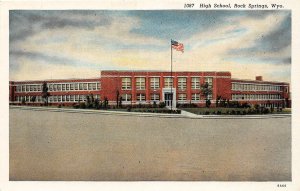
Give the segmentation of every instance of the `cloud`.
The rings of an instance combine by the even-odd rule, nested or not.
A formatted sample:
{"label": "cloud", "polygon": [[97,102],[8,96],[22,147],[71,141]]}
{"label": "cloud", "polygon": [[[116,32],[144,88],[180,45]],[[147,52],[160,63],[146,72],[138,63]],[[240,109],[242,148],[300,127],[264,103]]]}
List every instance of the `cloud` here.
{"label": "cloud", "polygon": [[[29,66],[34,70],[38,69],[45,77],[51,68],[63,78],[67,78],[76,76],[81,77],[80,68],[90,74],[94,71],[109,69],[141,69],[170,70],[170,35],[177,38],[173,38],[185,44],[185,54],[173,51],[174,70],[205,71],[231,71],[234,77],[254,79],[254,75],[264,75],[271,79],[275,77],[268,72],[278,73],[277,77],[290,81],[289,75],[291,58],[291,16],[289,11],[218,11],[213,11],[11,11],[10,16],[10,79],[21,79],[22,73],[24,73],[23,79],[32,79],[27,74],[31,73]],[[58,72],[59,65],[69,72]],[[268,67],[267,71],[262,69]]]}
{"label": "cloud", "polygon": [[18,70],[14,71],[10,71],[10,76],[11,80],[21,81],[25,79],[28,80],[32,80],[55,79],[64,79],[65,77],[70,78],[95,78],[99,77],[99,71],[89,67],[76,67],[68,65],[56,64],[46,64],[40,61],[33,61],[32,59],[24,58],[20,58],[19,60],[21,64],[19,66]]}
{"label": "cloud", "polygon": [[11,10],[10,13],[10,38],[11,42],[19,40],[23,40],[32,35],[41,32],[41,30],[49,30],[59,28],[79,28],[92,29],[97,26],[110,25],[110,19],[107,15],[102,17],[102,12],[88,11],[90,12],[84,11],[62,11],[64,12],[58,11],[27,11]]}

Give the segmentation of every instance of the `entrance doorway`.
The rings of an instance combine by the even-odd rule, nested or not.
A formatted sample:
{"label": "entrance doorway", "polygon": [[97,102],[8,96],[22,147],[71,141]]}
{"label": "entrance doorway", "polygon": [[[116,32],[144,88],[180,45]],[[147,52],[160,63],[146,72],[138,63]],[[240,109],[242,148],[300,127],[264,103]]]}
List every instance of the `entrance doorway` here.
{"label": "entrance doorway", "polygon": [[164,94],[164,97],[165,103],[167,107],[171,107],[173,98],[173,93],[170,93],[168,92]]}
{"label": "entrance doorway", "polygon": [[162,96],[163,100],[162,101],[167,105],[165,106],[171,108],[171,107],[175,109],[176,107],[176,88],[163,88],[162,91]]}

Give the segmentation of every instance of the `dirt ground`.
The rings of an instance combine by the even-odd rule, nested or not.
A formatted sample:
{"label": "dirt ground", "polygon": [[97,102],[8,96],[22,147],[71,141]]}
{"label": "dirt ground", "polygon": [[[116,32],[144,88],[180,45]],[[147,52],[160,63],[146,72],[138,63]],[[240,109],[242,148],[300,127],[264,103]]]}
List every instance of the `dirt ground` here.
{"label": "dirt ground", "polygon": [[99,113],[91,114],[44,111],[35,111],[16,109],[10,109],[10,143],[9,160],[10,180],[118,180],[169,180],[214,181],[291,181],[291,117],[259,119],[202,119],[168,118],[128,116],[104,115]]}

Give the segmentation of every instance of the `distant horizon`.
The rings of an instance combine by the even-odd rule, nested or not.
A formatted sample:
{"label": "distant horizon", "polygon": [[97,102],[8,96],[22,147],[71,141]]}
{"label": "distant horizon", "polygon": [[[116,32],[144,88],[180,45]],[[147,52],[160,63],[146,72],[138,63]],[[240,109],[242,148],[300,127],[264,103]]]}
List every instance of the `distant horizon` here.
{"label": "distant horizon", "polygon": [[232,11],[226,10],[99,10],[11,10],[9,14],[9,80],[14,81],[51,79],[90,78],[105,70],[155,70],[166,71],[170,70],[170,44],[172,39],[184,44],[184,54],[173,49],[173,71],[231,71],[232,78],[245,79],[253,79],[257,76],[263,76],[266,81],[277,81],[291,83],[291,11],[285,10],[236,10]]}

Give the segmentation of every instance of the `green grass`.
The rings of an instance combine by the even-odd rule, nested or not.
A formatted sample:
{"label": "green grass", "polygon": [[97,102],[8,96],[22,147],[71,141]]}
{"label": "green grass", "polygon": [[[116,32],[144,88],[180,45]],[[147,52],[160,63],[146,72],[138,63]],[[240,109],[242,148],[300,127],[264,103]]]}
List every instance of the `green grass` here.
{"label": "green grass", "polygon": [[[219,111],[223,114],[227,114],[227,112],[235,111],[244,112],[244,111],[247,112],[251,109],[249,108],[223,108],[219,107],[221,108],[179,108],[182,110],[196,114],[201,115],[205,113],[205,112],[209,112],[211,115],[214,111],[215,113]],[[290,108],[286,108],[281,111],[282,112],[277,112],[277,109],[275,108],[273,113],[271,114],[291,114],[291,110]]]}

